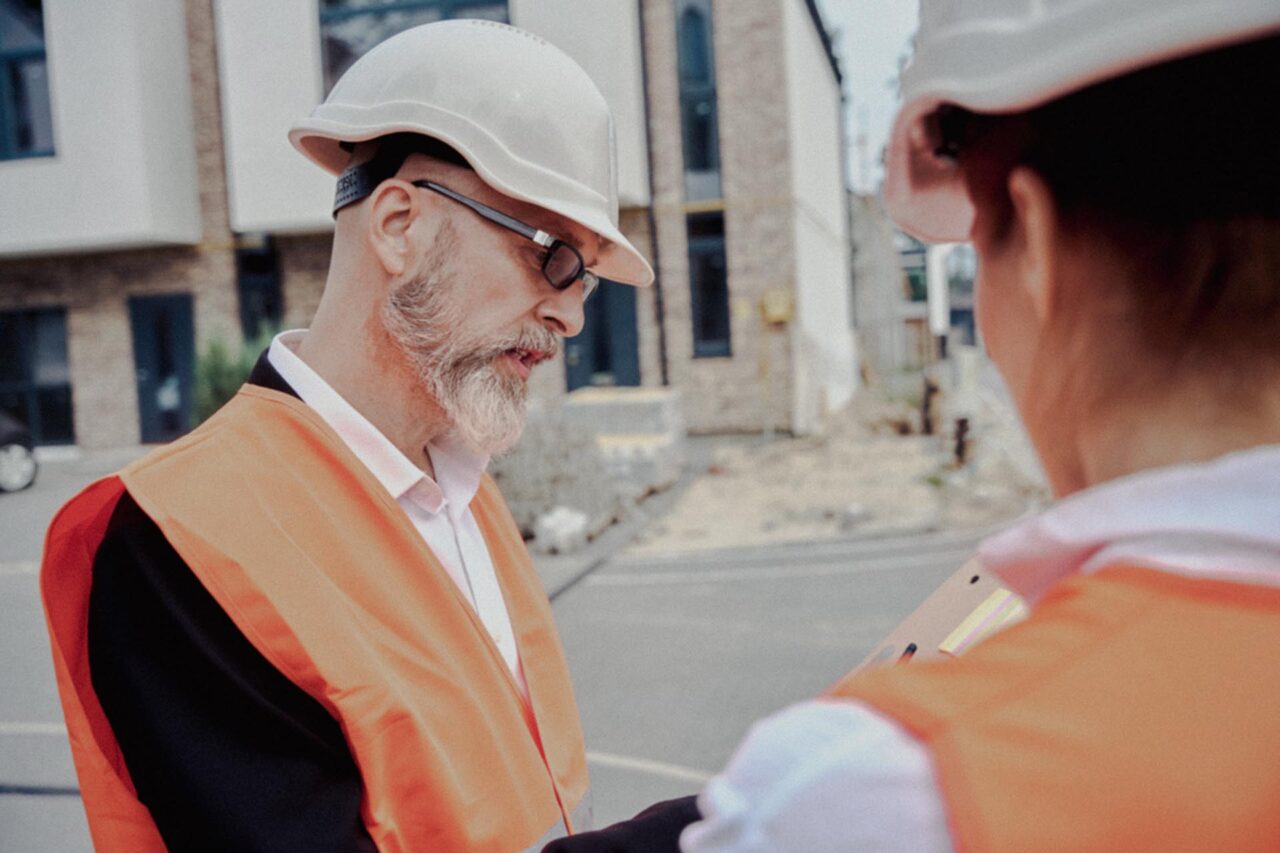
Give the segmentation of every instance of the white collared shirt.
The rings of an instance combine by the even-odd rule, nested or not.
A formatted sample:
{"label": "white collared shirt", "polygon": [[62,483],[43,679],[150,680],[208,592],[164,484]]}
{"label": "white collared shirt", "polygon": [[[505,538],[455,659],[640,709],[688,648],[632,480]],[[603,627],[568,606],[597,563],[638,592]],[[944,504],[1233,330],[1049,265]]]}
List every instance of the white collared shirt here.
{"label": "white collared shirt", "polygon": [[267,354],[270,363],[306,404],[315,411],[335,432],[397,502],[476,613],[501,654],[526,700],[527,689],[510,620],[489,551],[470,508],[489,459],[452,440],[439,441],[427,446],[436,479],[427,476],[384,435],[294,353],[306,330],[281,332],[273,341]]}
{"label": "white collared shirt", "polygon": [[[756,724],[722,773],[709,782],[697,801],[705,820],[687,827],[680,840],[684,853],[887,851],[926,853],[952,850],[943,804],[928,750],[894,721],[855,701],[802,702]],[[1280,445],[1267,445],[1231,454],[1207,463],[1155,469],[1108,482],[1066,498],[1043,513],[983,542],[979,552],[984,565],[1030,603],[1071,574],[1094,572],[1111,565],[1139,566],[1188,576],[1280,587]]]}

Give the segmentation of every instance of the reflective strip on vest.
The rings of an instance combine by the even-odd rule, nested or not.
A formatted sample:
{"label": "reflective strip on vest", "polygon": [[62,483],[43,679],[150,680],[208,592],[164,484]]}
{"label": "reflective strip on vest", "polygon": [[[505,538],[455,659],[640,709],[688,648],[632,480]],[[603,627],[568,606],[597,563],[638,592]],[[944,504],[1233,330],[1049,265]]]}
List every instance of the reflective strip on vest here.
{"label": "reflective strip on vest", "polygon": [[341,723],[366,789],[362,817],[380,851],[452,849],[501,853],[522,849],[552,824],[565,824],[561,804],[582,803],[588,785],[585,752],[569,678],[545,593],[514,522],[491,479],[485,476],[471,508],[493,558],[529,687],[527,704],[487,631],[402,510],[322,419],[295,398],[250,385],[194,433],[86,489],[61,511],[50,528],[41,580],[59,687],[95,848],[105,851],[163,850],[151,816],[137,798],[89,676],[86,630],[92,563],[112,510],[126,488],[249,641],[290,680],[316,699]]}

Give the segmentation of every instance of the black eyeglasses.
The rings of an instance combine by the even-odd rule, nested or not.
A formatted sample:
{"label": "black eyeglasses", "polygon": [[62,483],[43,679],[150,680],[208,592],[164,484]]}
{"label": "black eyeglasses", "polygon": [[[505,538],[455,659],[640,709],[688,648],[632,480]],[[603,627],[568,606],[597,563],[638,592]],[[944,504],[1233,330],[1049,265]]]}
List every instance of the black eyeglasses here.
{"label": "black eyeglasses", "polygon": [[468,207],[483,218],[521,235],[545,249],[541,270],[546,280],[557,290],[565,290],[580,278],[583,283],[583,297],[584,301],[594,293],[599,285],[599,278],[586,269],[581,253],[573,246],[546,233],[475,200],[428,180],[412,181],[414,186],[431,190]]}

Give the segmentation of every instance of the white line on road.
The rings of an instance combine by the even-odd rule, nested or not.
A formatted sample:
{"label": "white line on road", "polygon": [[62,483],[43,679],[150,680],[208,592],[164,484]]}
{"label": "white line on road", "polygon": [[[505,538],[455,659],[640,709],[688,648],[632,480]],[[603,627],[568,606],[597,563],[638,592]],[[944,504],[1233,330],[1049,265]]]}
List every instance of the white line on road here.
{"label": "white line on road", "polygon": [[703,784],[710,780],[713,775],[707,772],[681,766],[651,760],[594,751],[588,751],[586,755],[588,762],[603,766],[635,771],[698,784]]}
{"label": "white line on road", "polygon": [[38,574],[39,564],[34,561],[20,562],[0,563],[0,576],[13,575],[34,575]]}
{"label": "white line on road", "polygon": [[894,536],[849,540],[819,540],[755,546],[653,554],[622,554],[610,562],[612,566],[630,568],[659,568],[672,565],[721,564],[727,562],[792,560],[800,554],[806,559],[868,558],[882,556],[963,549],[971,550],[983,539],[1008,527],[1008,522],[988,527],[943,531],[905,536]]}
{"label": "white line on road", "polygon": [[24,735],[67,736],[67,731],[64,724],[59,722],[26,722],[0,721],[0,735]]}
{"label": "white line on road", "polygon": [[[785,567],[757,568],[697,569],[686,571],[666,571],[649,573],[633,572],[617,572],[593,575],[583,583],[588,586],[648,586],[697,584],[701,583],[791,579],[841,576],[936,567],[951,564],[934,554],[912,560],[906,559],[875,563],[867,562]],[[957,558],[953,565],[957,567],[965,561]]]}

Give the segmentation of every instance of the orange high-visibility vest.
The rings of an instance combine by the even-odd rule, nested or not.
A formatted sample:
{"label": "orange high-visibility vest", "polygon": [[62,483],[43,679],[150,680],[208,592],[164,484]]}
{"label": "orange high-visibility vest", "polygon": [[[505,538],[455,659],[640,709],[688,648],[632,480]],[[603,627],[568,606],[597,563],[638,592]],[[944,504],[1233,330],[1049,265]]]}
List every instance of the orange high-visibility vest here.
{"label": "orange high-visibility vest", "polygon": [[127,490],[251,643],[288,678],[316,699],[340,722],[365,785],[361,816],[380,851],[516,851],[534,849],[589,819],[585,754],[575,701],[547,599],[515,525],[493,482],[486,476],[471,507],[493,558],[526,676],[527,704],[486,629],[400,507],[317,414],[296,399],[264,388],[249,386],[198,431],[89,487],[62,509],[49,530],[41,582],[60,693],[94,845],[100,851],[151,851],[165,849],[147,809],[138,801],[114,736],[92,687],[87,652],[87,612],[93,560],[119,496]]}
{"label": "orange high-visibility vest", "polygon": [[1037,604],[1029,619],[986,640],[959,659],[900,664],[849,676],[830,691],[833,696],[858,699],[896,720],[924,744],[931,755],[958,851],[1280,851],[1280,589],[1211,580],[1196,580],[1146,569],[1119,567],[1062,582]]}

